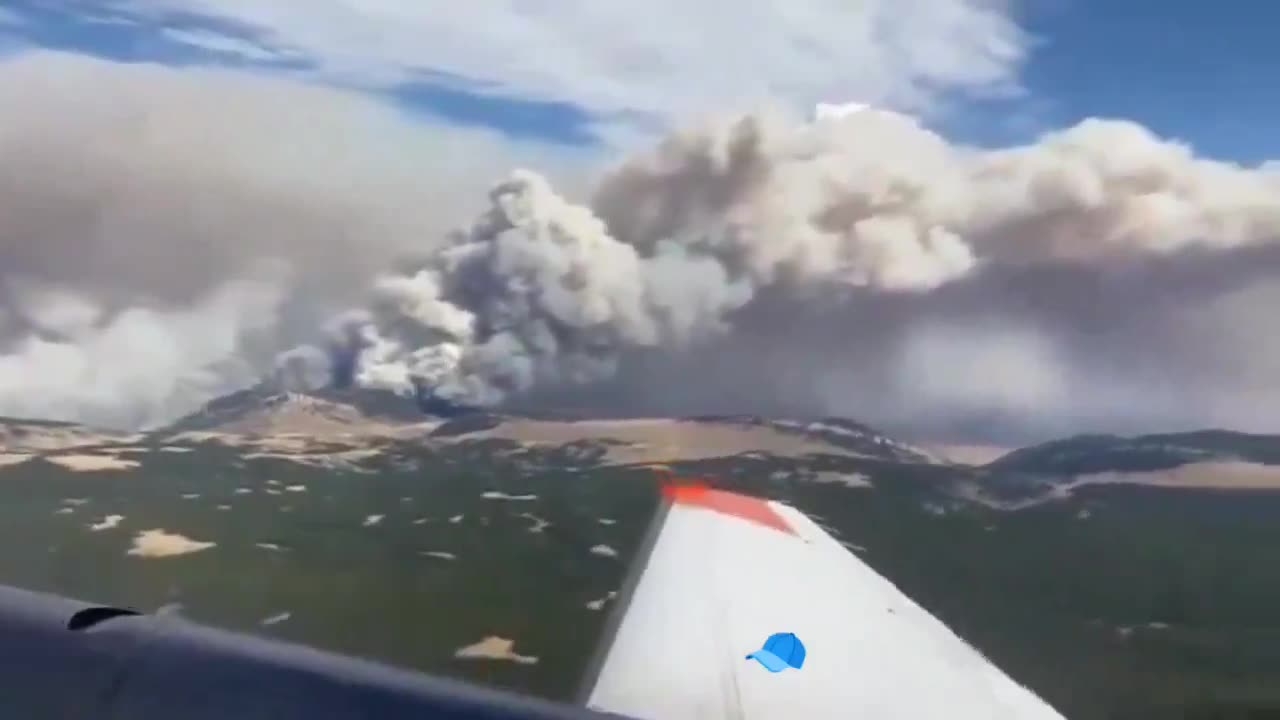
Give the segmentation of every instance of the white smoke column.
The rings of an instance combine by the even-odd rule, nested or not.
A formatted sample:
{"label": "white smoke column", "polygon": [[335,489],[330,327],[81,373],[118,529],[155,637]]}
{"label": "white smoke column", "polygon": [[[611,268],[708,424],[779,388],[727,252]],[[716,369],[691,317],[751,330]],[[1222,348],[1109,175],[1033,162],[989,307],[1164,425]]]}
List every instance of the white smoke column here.
{"label": "white smoke column", "polygon": [[[805,166],[773,166],[756,143],[762,129],[748,119],[728,139],[713,142],[711,171],[732,175],[744,193],[735,206],[698,214],[698,222],[665,236],[647,233],[641,242],[620,242],[593,212],[560,198],[538,174],[520,170],[491,192],[491,209],[469,230],[412,276],[388,277],[377,284],[374,313],[356,334],[360,345],[356,383],[409,393],[421,385],[446,398],[489,406],[545,382],[587,383],[611,376],[620,350],[636,347],[677,347],[727,329],[726,317],[749,302],[757,288],[774,283],[783,272],[801,286],[830,283],[901,290],[926,290],[967,271],[974,262],[965,243],[932,219],[933,208],[892,207],[878,214],[873,211],[842,228],[819,216],[854,198],[854,190],[833,186],[834,200],[814,186],[840,179]],[[878,127],[888,132],[924,132],[894,116]],[[664,155],[682,148],[668,143],[651,166],[662,175]],[[682,186],[681,181],[663,177],[650,181],[655,187]],[[806,147],[824,141],[821,135],[798,138]],[[946,150],[937,139],[934,153]]]}
{"label": "white smoke column", "polygon": [[829,283],[894,290],[927,290],[968,272],[975,265],[971,249],[955,231],[955,197],[963,191],[965,179],[954,148],[907,116],[875,109],[797,126],[778,116],[747,117],[675,135],[654,152],[624,163],[597,190],[595,206],[623,241],[645,248],[665,238],[706,251],[734,273],[748,276],[757,287],[781,281],[800,286]]}
{"label": "white smoke column", "polygon": [[586,383],[611,376],[620,349],[683,343],[696,333],[720,329],[723,316],[749,299],[744,287],[731,284],[720,265],[690,257],[684,248],[667,244],[650,257],[642,258],[635,248],[617,241],[588,209],[569,203],[552,191],[545,179],[529,171],[518,171],[491,191],[491,210],[411,275],[385,277],[376,284],[373,308],[367,315],[355,314],[340,323],[348,340],[338,346],[358,356],[353,380],[359,385],[412,393],[421,386],[446,399],[486,405],[500,402],[511,392],[525,392],[542,382]]}
{"label": "white smoke column", "polygon": [[908,116],[872,109],[799,126],[775,117],[750,117],[673,137],[653,153],[625,162],[597,191],[595,206],[619,237],[640,247],[666,236],[703,244],[767,282],[784,268],[809,279],[839,275],[853,284],[892,288],[928,288],[967,274],[977,259],[1002,262],[1106,261],[1171,252],[1193,246],[1223,249],[1276,240],[1280,232],[1280,173],[1197,158],[1181,144],[1162,141],[1132,122],[1090,120],[1024,147],[992,152],[952,145]]}
{"label": "white smoke column", "polygon": [[[909,116],[869,109],[799,124],[775,113],[727,119],[677,133],[651,151],[626,160],[600,181],[589,208],[568,203],[534,173],[518,172],[492,192],[490,211],[414,273],[384,279],[365,325],[357,378],[410,391],[417,385],[457,400],[486,404],[547,385],[591,383],[608,377],[629,350],[651,347],[671,353],[732,342],[741,320],[760,310],[762,296],[787,311],[751,332],[777,332],[766,354],[726,356],[662,383],[646,383],[644,393],[679,395],[775,356],[789,365],[744,378],[738,393],[765,393],[777,371],[811,365],[824,384],[842,368],[883,392],[899,393],[901,407],[1023,414],[1042,408],[1082,418],[1095,410],[1080,407],[1082,382],[1120,389],[1132,381],[1110,367],[1141,349],[1118,342],[1083,352],[1078,343],[1098,321],[1089,284],[1065,287],[1054,305],[1023,310],[1007,293],[1041,268],[1077,267],[1096,283],[1113,276],[1111,296],[1132,295],[1132,304],[1102,310],[1134,335],[1177,327],[1177,310],[1163,299],[1175,278],[1195,279],[1192,301],[1213,292],[1212,273],[1226,273],[1218,284],[1233,284],[1228,265],[1194,261],[1273,245],[1280,235],[1280,180],[1274,170],[1247,168],[1196,157],[1183,145],[1158,139],[1132,122],[1091,120],[1019,148],[988,150],[953,145]],[[802,343],[784,341],[787,326],[802,328],[816,308],[844,307],[863,324],[839,321]],[[1150,264],[1151,291],[1113,284]],[[902,323],[896,328],[857,311],[880,304]],[[1153,371],[1162,379],[1181,373],[1172,355]],[[955,286],[965,303],[948,308],[945,290]],[[878,396],[872,406],[884,408],[893,400]]]}
{"label": "white smoke column", "polygon": [[1280,239],[1280,174],[1266,167],[1255,169],[1196,157],[1186,145],[1162,140],[1135,123],[1091,119],[1067,130],[1048,134],[1035,145],[974,155],[965,170],[971,188],[963,220],[967,233],[983,241],[982,253],[1011,262],[1065,260],[1094,263],[1168,253],[1193,247],[1224,250]]}

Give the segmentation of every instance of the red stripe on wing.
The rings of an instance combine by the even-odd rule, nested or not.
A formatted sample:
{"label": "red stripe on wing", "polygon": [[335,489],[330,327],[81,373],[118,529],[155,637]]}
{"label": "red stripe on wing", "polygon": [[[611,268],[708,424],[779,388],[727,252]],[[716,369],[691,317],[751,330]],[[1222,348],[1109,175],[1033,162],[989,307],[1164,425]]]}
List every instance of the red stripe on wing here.
{"label": "red stripe on wing", "polygon": [[668,484],[663,487],[663,494],[673,504],[699,507],[759,524],[792,535],[798,535],[766,500],[730,492],[713,489],[701,484]]}

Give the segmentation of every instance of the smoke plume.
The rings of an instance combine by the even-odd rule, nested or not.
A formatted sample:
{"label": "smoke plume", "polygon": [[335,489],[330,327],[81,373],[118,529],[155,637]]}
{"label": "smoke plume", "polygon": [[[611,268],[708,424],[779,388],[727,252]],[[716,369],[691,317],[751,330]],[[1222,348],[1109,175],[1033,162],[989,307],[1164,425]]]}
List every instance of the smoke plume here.
{"label": "smoke plume", "polygon": [[402,253],[428,248],[479,207],[484,189],[516,156],[540,163],[545,151],[491,135],[402,117],[382,103],[356,94],[224,71],[116,64],[71,54],[32,52],[0,60],[0,415],[43,417],[131,427],[168,420],[205,400],[257,379],[277,351],[306,337],[327,317],[358,300],[369,280]]}
{"label": "smoke plume", "polygon": [[651,151],[627,160],[600,179],[589,205],[569,202],[534,172],[518,171],[492,189],[489,209],[413,270],[381,278],[366,313],[346,317],[341,348],[355,383],[412,393],[424,389],[462,403],[490,405],[521,398],[583,405],[604,412],[701,412],[717,410],[848,414],[937,434],[1022,435],[1089,429],[1137,429],[1207,423],[1274,429],[1280,421],[1269,380],[1280,361],[1266,318],[1267,299],[1279,296],[1280,173],[1207,160],[1128,121],[1090,120],[1022,147],[990,151],[956,146],[899,113],[872,111],[808,123],[770,114],[725,120],[676,134]]}
{"label": "smoke plume", "polygon": [[136,425],[159,421],[271,371],[285,385],[354,384],[469,405],[554,404],[613,414],[737,412],[845,415],[919,433],[1003,439],[1086,430],[1132,431],[1201,425],[1280,430],[1280,348],[1270,315],[1280,293],[1280,171],[1213,161],[1127,121],[1092,119],[1018,147],[993,150],[958,146],[903,115],[875,110],[804,121],[774,112],[705,121],[617,163],[581,193],[511,164],[573,172],[583,161],[485,135],[405,119],[359,95],[234,74],[111,64],[42,53],[0,62],[0,413]]}

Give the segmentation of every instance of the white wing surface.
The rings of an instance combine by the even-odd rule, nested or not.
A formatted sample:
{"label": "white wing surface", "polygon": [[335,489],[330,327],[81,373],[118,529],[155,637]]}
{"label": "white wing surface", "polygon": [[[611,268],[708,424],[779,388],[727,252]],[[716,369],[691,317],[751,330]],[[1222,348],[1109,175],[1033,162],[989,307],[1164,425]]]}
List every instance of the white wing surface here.
{"label": "white wing surface", "polygon": [[[949,720],[1062,720],[1062,715],[1010,678],[799,511],[787,505],[712,489],[683,487],[671,491],[621,597],[585,697],[589,707],[646,720],[800,719]],[[808,649],[804,667],[773,673],[746,657],[775,632],[794,632]]]}

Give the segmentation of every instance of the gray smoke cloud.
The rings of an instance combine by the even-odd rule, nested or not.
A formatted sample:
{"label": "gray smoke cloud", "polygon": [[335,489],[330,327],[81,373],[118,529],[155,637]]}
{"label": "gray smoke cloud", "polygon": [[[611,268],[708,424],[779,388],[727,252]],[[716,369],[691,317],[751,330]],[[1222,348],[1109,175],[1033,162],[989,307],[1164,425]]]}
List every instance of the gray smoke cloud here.
{"label": "gray smoke cloud", "polygon": [[484,190],[516,158],[572,166],[559,152],[485,133],[404,117],[380,101],[353,93],[225,71],[114,63],[54,52],[30,52],[0,60],[0,415],[43,417],[131,427],[160,422],[257,378],[276,352],[307,337],[326,317],[359,300],[370,279],[407,251],[422,251],[480,208]]}
{"label": "gray smoke cloud", "polygon": [[507,401],[570,403],[609,413],[740,411],[847,414],[937,435],[1024,437],[1088,429],[1138,430],[1206,424],[1273,430],[1280,426],[1280,391],[1272,382],[1280,357],[1267,314],[1280,290],[1280,175],[1271,167],[1248,168],[1205,159],[1130,122],[1094,119],[1020,147],[988,150],[957,146],[899,113],[872,111],[810,123],[774,113],[719,121],[675,134],[653,150],[626,160],[601,178],[589,204],[571,204],[534,173],[519,170],[491,191],[488,211],[412,271],[382,278],[366,315],[348,318],[356,383],[410,392],[422,387],[459,402],[489,405]]}
{"label": "gray smoke cloud", "polygon": [[875,110],[810,122],[775,112],[708,120],[616,164],[589,184],[562,186],[517,164],[581,178],[588,161],[489,135],[407,119],[360,95],[229,73],[119,65],[44,52],[0,62],[0,413],[127,425],[154,423],[271,372],[285,385],[311,387],[336,380],[480,405],[556,404],[612,414],[736,412],[845,415],[916,433],[983,439],[1026,438],[1082,430],[1134,431],[1200,425],[1280,429],[1280,347],[1269,316],[1280,293],[1280,171],[1215,162],[1124,120],[1090,120],[1019,147],[992,150],[958,146],[903,115]]}

